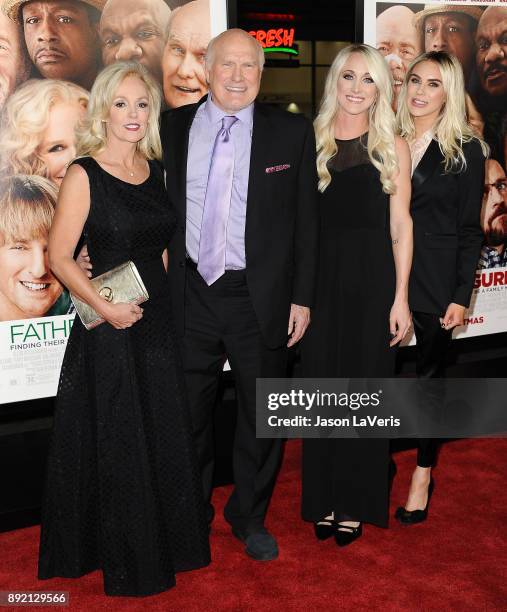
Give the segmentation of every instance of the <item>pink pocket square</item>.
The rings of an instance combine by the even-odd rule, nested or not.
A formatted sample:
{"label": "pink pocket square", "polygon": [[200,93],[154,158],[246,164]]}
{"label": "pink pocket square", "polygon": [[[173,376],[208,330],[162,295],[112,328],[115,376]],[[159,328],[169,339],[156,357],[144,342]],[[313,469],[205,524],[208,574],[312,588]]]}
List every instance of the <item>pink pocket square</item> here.
{"label": "pink pocket square", "polygon": [[265,170],[266,173],[271,173],[283,171],[288,169],[291,167],[290,164],[282,164],[280,165],[273,166],[271,167],[267,167]]}

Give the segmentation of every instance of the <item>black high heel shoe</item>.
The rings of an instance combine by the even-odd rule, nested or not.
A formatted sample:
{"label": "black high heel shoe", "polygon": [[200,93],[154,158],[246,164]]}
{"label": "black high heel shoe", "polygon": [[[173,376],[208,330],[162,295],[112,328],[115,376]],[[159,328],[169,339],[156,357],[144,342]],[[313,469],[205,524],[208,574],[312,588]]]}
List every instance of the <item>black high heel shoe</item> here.
{"label": "black high heel shoe", "polygon": [[343,547],[348,545],[359,538],[362,534],[362,522],[356,527],[352,527],[338,523],[337,524],[337,528],[334,534],[336,543],[339,547]]}
{"label": "black high heel shoe", "polygon": [[335,534],[337,527],[337,523],[332,519],[324,519],[318,523],[314,523],[314,531],[316,538],[322,541],[327,539],[331,537]]}
{"label": "black high heel shoe", "polygon": [[434,482],[431,478],[428,490],[428,499],[426,505],[424,509],[418,509],[411,511],[405,509],[405,507],[398,507],[395,513],[395,517],[401,524],[406,525],[410,525],[420,523],[426,520],[428,513],[429,505],[430,501],[434,488]]}

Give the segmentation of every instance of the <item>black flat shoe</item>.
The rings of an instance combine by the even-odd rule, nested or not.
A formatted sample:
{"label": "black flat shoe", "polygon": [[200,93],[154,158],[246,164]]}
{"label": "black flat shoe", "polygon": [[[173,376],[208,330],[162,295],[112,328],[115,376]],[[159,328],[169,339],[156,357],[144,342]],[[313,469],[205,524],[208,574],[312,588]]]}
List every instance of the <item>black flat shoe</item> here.
{"label": "black flat shoe", "polygon": [[337,528],[337,524],[334,520],[330,519],[324,519],[318,523],[314,523],[314,531],[316,538],[322,541],[327,539],[331,537],[335,534]]}
{"label": "black flat shoe", "polygon": [[336,543],[339,547],[343,547],[348,545],[359,538],[362,534],[362,523],[359,524],[358,527],[352,527],[344,525],[337,523],[337,528],[334,534]]}
{"label": "black flat shoe", "polygon": [[418,509],[411,511],[407,510],[403,507],[398,507],[396,511],[394,516],[401,524],[406,525],[411,525],[415,524],[420,523],[426,520],[428,513],[429,505],[431,497],[434,487],[434,482],[435,481],[431,480],[428,489],[428,498],[427,503],[424,509]]}

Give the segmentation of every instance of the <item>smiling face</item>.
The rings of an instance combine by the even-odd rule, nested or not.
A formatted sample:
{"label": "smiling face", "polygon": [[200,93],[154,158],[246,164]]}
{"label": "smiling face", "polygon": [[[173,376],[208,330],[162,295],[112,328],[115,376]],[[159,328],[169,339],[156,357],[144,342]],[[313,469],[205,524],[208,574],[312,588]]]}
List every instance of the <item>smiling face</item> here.
{"label": "smiling face", "polygon": [[394,85],[394,95],[396,100],[400,90],[410,62],[421,53],[420,36],[413,23],[414,14],[407,6],[394,6],[381,13],[376,19],[377,48],[387,61],[393,77]]}
{"label": "smiling face", "polygon": [[43,77],[73,81],[87,89],[91,88],[97,72],[97,33],[95,24],[91,22],[85,5],[77,0],[48,0],[43,2],[33,1],[23,5],[21,10],[26,44],[31,59]]}
{"label": "smiling face", "polygon": [[205,76],[204,65],[206,50],[211,37],[210,26],[210,15],[209,2],[205,0],[195,0],[175,10],[171,16],[167,41],[162,58],[163,90],[165,101],[169,107],[174,108],[197,102],[207,93],[208,89]]}
{"label": "smiling face", "polygon": [[258,95],[262,74],[262,70],[256,41],[249,35],[245,33],[231,32],[224,36],[214,44],[213,55],[209,63],[206,67],[206,76],[213,99],[217,106],[226,112],[232,114],[250,105]]}
{"label": "smiling face", "polygon": [[14,92],[18,85],[27,79],[29,74],[29,61],[21,41],[22,33],[18,25],[0,11],[0,111],[3,106],[10,95]]}
{"label": "smiling face", "polygon": [[490,159],[486,161],[485,181],[481,214],[481,224],[488,246],[499,246],[504,244],[507,240],[507,179],[506,174],[499,163],[495,160]]}
{"label": "smiling face", "polygon": [[39,238],[21,238],[13,240],[9,240],[0,246],[0,320],[11,320],[43,316],[53,305],[64,290],[62,286],[52,273],[49,267],[47,249],[47,237]]}
{"label": "smiling face", "polygon": [[352,115],[358,115],[367,113],[377,97],[378,90],[368,70],[368,66],[362,54],[358,53],[352,53],[345,62],[338,77],[337,86],[337,101],[340,110]]}
{"label": "smiling face", "polygon": [[136,76],[132,75],[125,78],[116,90],[106,123],[107,129],[107,138],[109,142],[114,141],[133,143],[137,143],[145,137],[147,129],[150,113],[148,92],[146,87],[142,80]]}
{"label": "smiling face", "polygon": [[485,11],[480,20],[477,32],[477,51],[476,58],[477,70],[482,87],[490,95],[496,97],[507,97],[507,7],[490,7]]}
{"label": "smiling face", "polygon": [[407,87],[407,99],[408,109],[411,115],[415,118],[424,118],[426,123],[435,124],[445,102],[446,96],[443,86],[441,72],[439,67],[435,62],[429,61],[423,61],[415,65],[409,77]]}
{"label": "smiling face", "polygon": [[475,51],[475,43],[474,39],[475,29],[475,20],[463,13],[455,12],[451,11],[428,16],[425,20],[424,25],[424,37],[425,51],[446,51],[456,56],[460,62],[466,79],[469,76],[473,66],[473,59]]}
{"label": "smiling face", "polygon": [[43,135],[37,151],[38,156],[43,160],[47,170],[47,177],[59,187],[67,170],[67,165],[76,155],[75,142],[75,129],[77,124],[85,115],[85,109],[78,101],[71,103],[57,103],[51,108],[48,125]]}
{"label": "smiling face", "polygon": [[163,54],[167,26],[170,14],[170,10],[163,0],[108,0],[102,13],[99,30],[102,47],[102,58],[105,66],[117,61],[134,60],[144,65],[158,81],[162,81],[161,59]]}

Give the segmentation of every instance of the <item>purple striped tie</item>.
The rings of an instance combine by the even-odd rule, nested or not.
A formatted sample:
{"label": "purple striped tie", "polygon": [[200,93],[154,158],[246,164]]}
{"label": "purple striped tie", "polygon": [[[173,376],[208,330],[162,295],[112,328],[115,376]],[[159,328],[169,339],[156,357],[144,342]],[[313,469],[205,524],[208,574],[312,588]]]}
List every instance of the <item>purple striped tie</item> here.
{"label": "purple striped tie", "polygon": [[222,127],[218,133],[214,145],[207,185],[201,228],[197,269],[202,277],[209,286],[225,273],[226,232],[231,200],[234,165],[234,145],[230,137],[230,129],[237,120],[236,116],[225,116],[222,120]]}

